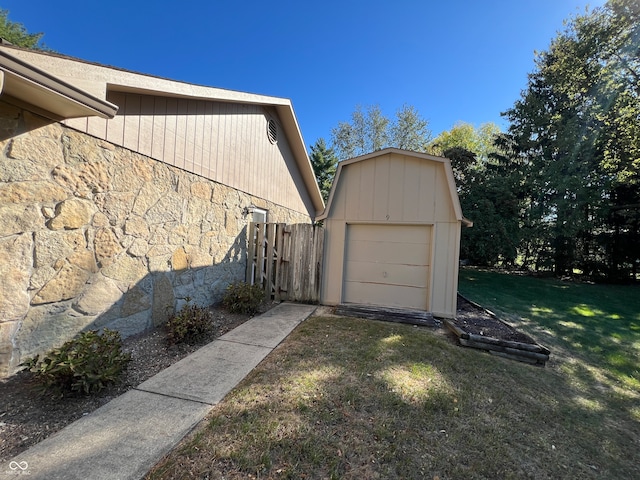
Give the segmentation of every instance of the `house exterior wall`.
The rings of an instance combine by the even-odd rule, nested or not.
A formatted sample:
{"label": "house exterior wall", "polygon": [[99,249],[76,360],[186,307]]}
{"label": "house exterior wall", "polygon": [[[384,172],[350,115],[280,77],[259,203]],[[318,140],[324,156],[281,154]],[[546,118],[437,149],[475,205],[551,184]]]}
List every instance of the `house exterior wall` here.
{"label": "house exterior wall", "polygon": [[99,138],[244,192],[248,192],[282,206],[302,213],[315,212],[308,196],[289,144],[280,125],[278,142],[274,144],[267,138],[267,121],[272,119],[279,123],[278,115],[274,110],[258,105],[144,95],[121,92],[108,92],[107,100],[121,107],[113,120],[94,117],[65,120],[65,124]]}
{"label": "house exterior wall", "polygon": [[[175,166],[41,117],[0,101],[0,280],[0,377],[10,375],[24,359],[58,346],[82,329],[108,327],[128,336],[164,322],[171,311],[181,308],[189,296],[195,304],[206,305],[219,301],[228,283],[243,280],[246,266],[246,227],[251,218],[244,209],[252,205],[268,210],[270,222],[309,223],[309,215],[301,211],[184,170],[184,164]],[[235,157],[223,156],[230,163]],[[267,177],[275,172],[261,172]]]}
{"label": "house exterior wall", "polygon": [[457,219],[453,205],[444,163],[393,153],[388,153],[344,166],[334,190],[325,224],[326,230],[323,279],[321,299],[323,304],[334,305],[342,303],[347,225],[353,224],[402,225],[432,225],[432,243],[427,304],[430,311],[439,316],[449,317],[454,316],[458,277],[458,257],[461,222]]}

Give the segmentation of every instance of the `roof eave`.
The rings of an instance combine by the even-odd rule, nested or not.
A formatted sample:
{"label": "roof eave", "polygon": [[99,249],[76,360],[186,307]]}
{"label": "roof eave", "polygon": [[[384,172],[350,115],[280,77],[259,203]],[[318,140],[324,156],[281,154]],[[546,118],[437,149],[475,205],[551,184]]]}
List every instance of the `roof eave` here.
{"label": "roof eave", "polygon": [[54,76],[0,50],[0,95],[9,97],[23,103],[36,106],[41,111],[50,112],[55,120],[93,116],[98,116],[102,118],[113,118],[117,112],[118,107],[106,101],[100,99]]}
{"label": "roof eave", "polygon": [[308,156],[302,135],[296,119],[292,105],[289,102],[288,105],[280,105],[276,107],[288,139],[290,139],[290,146],[299,168],[303,181],[308,192],[314,209],[313,215],[314,220],[325,210],[325,203],[317,183],[311,162]]}

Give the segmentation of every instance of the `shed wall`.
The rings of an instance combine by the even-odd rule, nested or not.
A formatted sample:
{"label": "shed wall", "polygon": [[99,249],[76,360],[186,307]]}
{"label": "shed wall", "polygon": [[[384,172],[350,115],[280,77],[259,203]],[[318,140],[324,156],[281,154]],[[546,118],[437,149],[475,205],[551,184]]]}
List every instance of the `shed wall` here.
{"label": "shed wall", "polygon": [[322,296],[322,303],[334,306],[343,302],[343,283],[348,224],[429,225],[433,227],[433,239],[427,304],[430,311],[437,315],[448,317],[455,316],[457,285],[459,244],[461,223],[457,220],[450,193],[444,163],[391,153],[343,166],[338,182],[335,188],[325,223],[326,232]]}

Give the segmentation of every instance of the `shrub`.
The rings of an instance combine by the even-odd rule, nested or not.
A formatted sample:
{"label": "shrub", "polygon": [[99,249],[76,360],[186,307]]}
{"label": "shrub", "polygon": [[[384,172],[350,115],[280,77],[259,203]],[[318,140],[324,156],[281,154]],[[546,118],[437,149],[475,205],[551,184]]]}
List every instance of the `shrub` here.
{"label": "shrub", "polygon": [[213,328],[212,316],[209,309],[205,307],[201,307],[187,303],[178,313],[170,317],[166,324],[167,336],[169,343],[174,344],[180,343],[195,344],[200,342],[210,333]]}
{"label": "shrub", "polygon": [[107,329],[100,333],[96,330],[82,332],[59,348],[52,350],[41,359],[39,355],[22,363],[32,373],[45,392],[49,392],[59,397],[71,394],[83,394],[87,395],[99,392],[108,384],[116,381],[131,359],[130,354],[122,352],[122,341],[119,332]]}
{"label": "shrub", "polygon": [[232,313],[236,313],[252,315],[257,312],[259,307],[264,299],[264,292],[260,285],[253,285],[243,282],[239,282],[228,285],[223,301],[223,306]]}

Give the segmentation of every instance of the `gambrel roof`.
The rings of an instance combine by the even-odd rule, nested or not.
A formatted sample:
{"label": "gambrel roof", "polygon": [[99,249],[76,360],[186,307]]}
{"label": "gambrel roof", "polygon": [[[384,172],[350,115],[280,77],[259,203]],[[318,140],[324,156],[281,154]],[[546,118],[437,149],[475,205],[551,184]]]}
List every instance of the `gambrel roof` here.
{"label": "gambrel roof", "polygon": [[[326,219],[331,211],[332,204],[336,189],[339,184],[343,170],[350,165],[384,156],[390,154],[395,154],[426,161],[435,162],[442,165],[445,173],[448,195],[457,220],[467,227],[473,226],[472,222],[464,217],[461,208],[457,192],[451,164],[449,159],[424,153],[409,151],[396,148],[387,148],[381,150],[357,157],[343,161],[339,163],[326,206],[324,212],[316,218],[317,222]],[[366,188],[365,185],[360,188]],[[373,188],[372,184],[369,188]]]}

